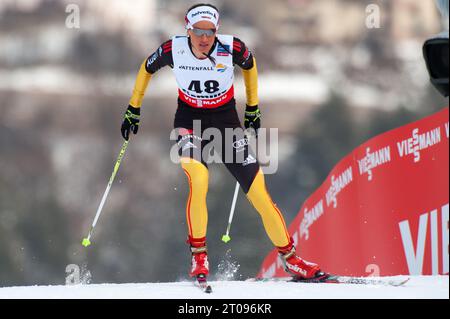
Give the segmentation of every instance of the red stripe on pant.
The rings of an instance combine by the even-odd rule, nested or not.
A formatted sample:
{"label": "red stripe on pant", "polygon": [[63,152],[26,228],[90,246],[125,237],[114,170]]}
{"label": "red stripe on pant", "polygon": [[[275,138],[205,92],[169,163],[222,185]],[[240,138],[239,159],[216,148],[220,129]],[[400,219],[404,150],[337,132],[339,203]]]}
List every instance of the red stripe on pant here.
{"label": "red stripe on pant", "polygon": [[188,201],[186,209],[187,220],[189,231],[189,236],[193,236],[193,234],[191,222],[190,217],[191,219],[191,213],[190,208],[192,197],[192,191],[193,193],[192,186],[192,180],[190,174],[187,172],[188,171],[183,169],[188,177],[189,183],[189,189],[190,189]]}

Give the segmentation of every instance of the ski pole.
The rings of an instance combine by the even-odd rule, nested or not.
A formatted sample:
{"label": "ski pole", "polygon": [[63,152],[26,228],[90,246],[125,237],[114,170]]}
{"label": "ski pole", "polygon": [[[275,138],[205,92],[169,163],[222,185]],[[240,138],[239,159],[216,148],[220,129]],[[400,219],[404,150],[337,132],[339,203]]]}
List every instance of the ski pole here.
{"label": "ski pole", "polygon": [[239,184],[237,181],[236,185],[233,200],[230,213],[228,224],[226,231],[226,234],[222,236],[222,241],[226,243],[230,241],[231,239],[229,235],[230,230],[233,217],[237,200],[238,195],[239,191]]}
{"label": "ski pole", "polygon": [[82,240],[82,245],[86,247],[90,245],[91,244],[90,239],[92,235],[94,228],[95,227],[100,215],[113,182],[117,172],[120,166],[120,164],[125,152],[128,145],[128,141],[125,141],[121,149],[118,157],[115,164],[114,169],[106,189],[104,193],[93,222],[91,228],[87,237]]}

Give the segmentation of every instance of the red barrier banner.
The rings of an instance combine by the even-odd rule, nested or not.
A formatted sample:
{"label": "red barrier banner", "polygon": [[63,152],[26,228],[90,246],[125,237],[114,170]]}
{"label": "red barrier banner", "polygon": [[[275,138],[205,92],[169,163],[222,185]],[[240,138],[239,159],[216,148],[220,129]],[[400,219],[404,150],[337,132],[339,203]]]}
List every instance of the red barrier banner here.
{"label": "red barrier banner", "polygon": [[[322,185],[305,201],[298,214],[289,227],[289,231],[296,243],[297,251],[302,258],[319,264],[324,271],[341,275],[358,276],[429,275],[448,274],[449,269],[449,110],[447,107],[439,112],[421,120],[387,132],[371,139],[356,149],[337,164]],[[271,277],[286,276],[275,249],[265,258],[257,277]]]}

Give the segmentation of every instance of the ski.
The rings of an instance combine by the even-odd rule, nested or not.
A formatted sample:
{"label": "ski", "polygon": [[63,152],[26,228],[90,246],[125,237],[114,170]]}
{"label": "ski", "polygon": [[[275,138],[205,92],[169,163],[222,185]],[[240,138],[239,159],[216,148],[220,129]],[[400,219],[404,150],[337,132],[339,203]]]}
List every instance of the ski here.
{"label": "ski", "polygon": [[281,281],[299,283],[324,283],[347,284],[374,285],[389,286],[397,287],[404,285],[411,278],[393,279],[386,279],[362,277],[343,276],[323,273],[319,273],[318,275],[313,278],[308,279],[297,277],[289,277],[267,278],[255,278],[247,279],[247,281],[268,282],[275,281]]}
{"label": "ski", "polygon": [[394,286],[401,286],[408,282],[410,278],[402,279],[377,279],[373,278],[361,277],[343,276],[330,274],[320,273],[315,278],[307,279],[295,277],[291,277],[290,281],[294,282],[315,283],[331,283],[352,284],[371,285]]}
{"label": "ski", "polygon": [[205,275],[201,274],[196,277],[196,286],[200,288],[203,292],[208,293],[212,293],[212,288],[208,283]]}

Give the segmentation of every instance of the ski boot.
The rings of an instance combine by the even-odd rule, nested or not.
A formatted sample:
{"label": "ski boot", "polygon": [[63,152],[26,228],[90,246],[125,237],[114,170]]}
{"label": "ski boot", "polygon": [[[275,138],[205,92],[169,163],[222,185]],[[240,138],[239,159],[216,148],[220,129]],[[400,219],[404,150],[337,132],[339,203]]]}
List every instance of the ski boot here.
{"label": "ski boot", "polygon": [[206,279],[209,273],[209,264],[207,254],[206,238],[196,239],[189,237],[188,242],[190,245],[192,255],[191,264],[191,269],[189,275],[198,279]]}
{"label": "ski boot", "polygon": [[293,276],[293,281],[318,282],[327,278],[329,275],[321,271],[320,267],[316,264],[306,261],[299,257],[296,253],[292,238],[290,242],[286,247],[278,247],[279,255],[283,263],[286,272],[292,276]]}

